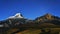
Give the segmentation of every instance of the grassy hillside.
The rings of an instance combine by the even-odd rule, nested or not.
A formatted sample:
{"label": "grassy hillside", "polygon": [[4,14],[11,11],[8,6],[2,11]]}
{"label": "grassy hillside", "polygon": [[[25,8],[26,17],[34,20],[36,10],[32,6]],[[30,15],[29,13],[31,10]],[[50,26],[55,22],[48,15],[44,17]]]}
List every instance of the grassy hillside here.
{"label": "grassy hillside", "polygon": [[13,29],[8,30],[6,34],[59,34],[60,30],[60,28],[33,28],[23,29],[25,28],[20,29],[16,28],[11,28]]}

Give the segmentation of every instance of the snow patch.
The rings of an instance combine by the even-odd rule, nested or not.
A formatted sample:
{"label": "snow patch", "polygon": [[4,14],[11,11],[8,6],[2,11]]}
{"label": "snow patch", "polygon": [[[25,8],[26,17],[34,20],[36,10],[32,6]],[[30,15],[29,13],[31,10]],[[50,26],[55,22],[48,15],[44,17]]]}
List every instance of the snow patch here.
{"label": "snow patch", "polygon": [[13,16],[8,17],[10,18],[23,18],[22,14],[20,13],[17,13]]}

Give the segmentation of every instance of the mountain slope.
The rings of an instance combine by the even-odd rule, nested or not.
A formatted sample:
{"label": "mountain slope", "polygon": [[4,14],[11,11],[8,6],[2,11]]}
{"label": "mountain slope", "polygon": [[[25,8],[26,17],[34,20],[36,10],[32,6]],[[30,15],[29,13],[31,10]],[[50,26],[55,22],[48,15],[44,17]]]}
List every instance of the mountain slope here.
{"label": "mountain slope", "polygon": [[[35,20],[30,20],[25,18],[20,13],[16,14],[15,16],[8,18],[9,19],[3,20],[3,21],[0,21],[0,26],[2,26],[2,27],[0,27],[0,30],[3,31],[4,33],[6,34],[6,33],[9,33],[10,34],[10,33],[17,33],[17,34],[20,34],[20,33],[26,33],[27,34],[29,33],[29,34],[31,33],[31,34],[33,34],[33,33],[31,33],[31,32],[37,32],[36,34],[39,34],[41,30],[40,29],[42,28],[60,28],[60,17],[55,16],[50,14],[46,14],[40,17],[37,17]],[[31,28],[32,30],[29,30]],[[36,29],[38,29],[36,30]],[[30,31],[32,31],[30,32]],[[5,33],[5,32],[7,32]],[[2,25],[3,25],[3,26]],[[35,30],[34,29],[35,29]],[[59,31],[60,31],[60,30]],[[0,32],[1,33],[1,32]],[[34,34],[35,34],[35,33]]]}
{"label": "mountain slope", "polygon": [[56,25],[60,25],[60,18],[56,16],[54,16],[50,14],[45,14],[44,16],[38,17],[35,19],[35,22],[42,23],[51,23]]}
{"label": "mountain slope", "polygon": [[[9,18],[3,21],[0,21],[2,25],[3,23],[4,27],[15,27],[15,26],[19,26],[20,27],[21,26],[22,27],[24,25],[25,27],[28,26],[28,27],[31,27],[34,26],[35,27],[35,26],[38,26],[45,23],[47,24],[47,23],[50,23],[51,25],[54,24],[54,25],[60,25],[60,18],[56,16],[54,16],[50,14],[46,14],[40,17],[37,17],[35,20],[29,20],[29,19],[26,19],[22,17],[22,14],[18,13],[13,18],[11,17],[11,18]],[[17,16],[17,17],[16,17]],[[22,17],[22,18],[21,17]]]}

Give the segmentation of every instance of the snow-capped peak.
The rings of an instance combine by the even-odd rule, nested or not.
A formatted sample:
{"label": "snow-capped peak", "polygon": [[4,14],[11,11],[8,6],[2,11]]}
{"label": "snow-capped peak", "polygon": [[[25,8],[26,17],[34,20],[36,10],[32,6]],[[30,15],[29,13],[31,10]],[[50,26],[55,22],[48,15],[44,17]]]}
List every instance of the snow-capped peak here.
{"label": "snow-capped peak", "polygon": [[23,18],[22,14],[21,13],[17,13],[15,16],[15,17],[22,18]]}
{"label": "snow-capped peak", "polygon": [[23,18],[22,14],[20,13],[17,13],[13,16],[8,17],[10,18]]}

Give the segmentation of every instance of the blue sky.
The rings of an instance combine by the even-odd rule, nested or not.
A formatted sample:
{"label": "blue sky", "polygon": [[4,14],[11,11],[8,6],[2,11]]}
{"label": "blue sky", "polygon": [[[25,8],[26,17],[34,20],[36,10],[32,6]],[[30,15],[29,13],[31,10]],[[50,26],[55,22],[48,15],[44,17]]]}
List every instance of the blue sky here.
{"label": "blue sky", "polygon": [[28,19],[35,19],[35,18],[43,15],[47,13],[50,13],[56,16],[59,16],[60,18],[60,0],[0,0],[0,20],[3,20],[9,17],[10,16],[15,15],[15,14],[20,12],[20,14],[21,12],[23,16]]}

